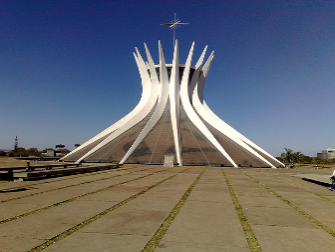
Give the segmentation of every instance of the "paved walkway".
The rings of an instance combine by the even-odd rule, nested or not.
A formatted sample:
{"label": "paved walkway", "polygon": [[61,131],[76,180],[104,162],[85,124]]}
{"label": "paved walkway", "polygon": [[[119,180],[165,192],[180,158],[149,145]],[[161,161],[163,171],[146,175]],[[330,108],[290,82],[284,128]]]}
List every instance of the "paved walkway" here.
{"label": "paved walkway", "polygon": [[332,184],[332,182],[329,175],[319,174],[297,174],[296,176],[306,180],[309,181],[317,183],[322,183],[326,185],[331,186]]}
{"label": "paved walkway", "polygon": [[178,167],[168,168],[160,166],[126,165],[120,168],[106,171],[40,180],[19,182],[0,182],[0,251],[134,251],[241,251],[333,251],[335,244],[335,193],[328,191],[326,187],[305,181],[295,176],[297,171],[285,169],[244,169],[208,167]]}

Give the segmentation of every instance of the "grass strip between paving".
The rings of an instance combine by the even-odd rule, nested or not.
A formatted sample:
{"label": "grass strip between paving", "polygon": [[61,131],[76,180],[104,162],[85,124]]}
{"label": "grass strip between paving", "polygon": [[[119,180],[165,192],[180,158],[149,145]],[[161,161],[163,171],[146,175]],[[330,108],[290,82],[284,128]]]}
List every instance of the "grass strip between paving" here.
{"label": "grass strip between paving", "polygon": [[67,200],[50,205],[36,210],[12,217],[5,220],[0,221],[0,224],[3,224],[21,218],[49,209],[63,204],[68,203],[87,196],[112,188],[116,186],[121,185],[126,183],[135,181],[139,179],[147,177],[157,173],[165,171],[169,169],[171,168],[169,168],[167,169],[166,169],[158,171],[133,179],[123,182],[112,185],[95,191],[78,196]]}
{"label": "grass strip between paving", "polygon": [[[312,191],[296,185],[292,183],[286,181],[282,179],[276,177],[272,175],[266,174],[263,175],[265,175],[269,177],[270,177],[274,178],[278,180],[294,187],[305,191],[313,194],[330,202],[335,203],[335,200],[332,199],[322,194],[317,193]],[[299,179],[295,177],[290,175],[284,174],[282,174],[291,178]],[[262,174],[264,173],[262,173],[258,171],[255,171]]]}
{"label": "grass strip between paving", "polygon": [[[62,181],[74,179],[89,176],[93,176],[105,173],[109,173],[114,171],[117,169],[118,171],[124,169],[124,167],[118,167],[120,168],[115,168],[107,170],[97,171],[89,173],[86,173],[78,175],[67,176],[64,178],[59,179],[55,180],[50,179],[50,178],[46,181],[41,182],[37,183],[27,184],[25,182],[25,185],[8,188],[7,188],[0,190],[0,192],[4,192],[5,193],[9,191],[22,188],[26,188],[28,186],[32,186],[44,184],[48,184],[57,182]],[[5,181],[5,183],[9,183],[14,181]],[[0,201],[0,203],[6,202],[8,201]],[[142,169],[145,170],[147,169]],[[132,168],[134,168],[133,166]],[[127,169],[128,171],[128,168]]]}
{"label": "grass strip between paving", "polygon": [[225,179],[225,181],[229,191],[239,219],[241,223],[242,228],[245,234],[246,239],[248,243],[249,247],[252,252],[258,252],[262,251],[257,240],[255,235],[251,227],[248,222],[247,218],[244,213],[242,208],[238,201],[237,197],[229,181],[227,176],[223,170],[221,167],[221,169],[222,173]]}
{"label": "grass strip between paving", "polygon": [[293,204],[288,200],[283,197],[259,181],[254,178],[250,175],[242,171],[239,172],[241,172],[253,180],[272,194],[284,202],[299,213],[300,214],[308,219],[321,228],[332,236],[335,237],[335,231],[330,228],[319,221],[312,216]]}
{"label": "grass strip between paving", "polygon": [[[0,202],[0,203],[4,203],[7,202],[24,198],[32,196],[39,195],[45,193],[54,191],[68,188],[85,184],[96,182],[104,180],[111,179],[117,177],[118,177],[132,173],[133,172],[127,172],[129,173],[115,175],[115,176],[108,177],[95,180],[94,180],[83,182],[76,184],[66,186],[53,189],[48,190],[41,192],[34,193],[27,195],[21,196],[14,198],[9,199],[1,201]],[[137,172],[143,171],[148,169],[143,169],[138,171]],[[1,221],[0,223],[1,225]]]}
{"label": "grass strip between paving", "polygon": [[28,251],[29,252],[37,252],[42,250],[48,247],[61,240],[82,228],[86,226],[116,209],[135,199],[145,193],[159,185],[176,176],[181,173],[185,172],[185,171],[190,169],[192,167],[185,169],[171,176],[160,181],[155,184],[150,186],[144,190],[111,207],[100,213],[81,223],[65,231],[49,240],[42,244]]}
{"label": "grass strip between paving", "polygon": [[197,176],[197,177],[184,194],[176,205],[172,210],[168,216],[164,221],[160,227],[156,232],[154,235],[146,245],[142,251],[143,252],[147,252],[154,251],[157,246],[167,231],[173,221],[178,214],[183,205],[197,183],[205,171],[206,171],[207,167]]}

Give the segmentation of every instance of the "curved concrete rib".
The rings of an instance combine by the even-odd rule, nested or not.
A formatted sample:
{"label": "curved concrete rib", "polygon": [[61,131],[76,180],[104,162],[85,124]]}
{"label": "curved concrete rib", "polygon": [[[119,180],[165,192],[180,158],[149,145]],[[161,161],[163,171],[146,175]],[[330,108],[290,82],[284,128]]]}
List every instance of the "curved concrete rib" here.
{"label": "curved concrete rib", "polygon": [[181,149],[180,143],[179,120],[179,106],[180,108],[179,99],[179,85],[180,87],[179,80],[179,57],[178,40],[175,41],[173,60],[171,72],[169,88],[170,108],[170,113],[172,129],[173,137],[175,145],[175,151],[177,163],[182,166]]}
{"label": "curved concrete rib", "polygon": [[[200,76],[199,80],[192,96],[192,102],[194,107],[197,112],[203,119],[205,121],[234,142],[241,146],[241,147],[249,152],[254,156],[274,169],[276,167],[249,146],[243,141],[235,134],[234,134],[227,128],[227,124],[223,126],[223,124],[218,122],[217,119],[212,116],[215,113],[209,113],[208,110],[212,111],[208,107],[206,108],[203,103],[205,102],[203,96],[203,92],[205,80],[209,70],[210,64],[211,66],[211,61],[207,60],[207,61],[203,69],[203,75]],[[213,60],[213,55],[211,55],[209,59]]]}
{"label": "curved concrete rib", "polygon": [[161,83],[159,80],[156,71],[155,65],[152,59],[149,51],[146,46],[147,59],[148,57],[150,71],[152,79],[152,83],[156,83],[156,85],[161,85],[159,96],[158,103],[155,110],[153,114],[145,126],[140,134],[134,142],[130,148],[120,162],[120,164],[123,164],[140,144],[145,138],[157,123],[161,117],[163,113],[167,103],[169,95],[169,87],[167,77],[167,71],[163,54],[162,49],[160,43],[159,44],[160,68],[161,73],[163,78],[161,78]]}
{"label": "curved concrete rib", "polygon": [[[187,115],[193,124],[194,124],[213,146],[215,146],[220,153],[235,167],[237,167],[237,166],[230,156],[228,154],[222,147],[201,120],[195,112],[190,102],[189,98],[188,89],[189,79],[189,75],[191,63],[194,47],[194,42],[193,42],[186,62],[181,85],[181,90],[180,95],[183,107]],[[210,165],[210,161],[207,160],[208,164],[209,165]]]}
{"label": "curved concrete rib", "polygon": [[125,116],[115,123],[103,131],[80,146],[67,155],[61,159],[65,159],[69,156],[76,153],[85,147],[94,142],[117,130],[118,129],[128,123],[128,121],[132,118],[143,109],[143,108],[147,103],[150,98],[150,95],[152,87],[149,82],[148,79],[146,71],[143,71],[143,68],[139,66],[145,65],[145,64],[137,48],[135,48],[137,54],[133,53],[133,54],[138,67],[142,82],[142,93],[141,98],[139,102],[134,109]]}
{"label": "curved concrete rib", "polygon": [[251,146],[258,150],[273,160],[280,163],[280,162],[267,153],[242,135],[214,114],[207,105],[204,100],[203,95],[204,85],[206,77],[208,73],[211,62],[208,60],[204,67],[204,75],[200,76],[199,81],[194,89],[194,92],[192,96],[192,102],[194,107],[199,115],[207,122],[216,129],[236,143],[256,157],[273,168],[277,168],[275,166],[250,147]]}
{"label": "curved concrete rib", "polygon": [[[205,101],[204,102],[203,106],[207,113],[213,117],[217,122],[219,124],[223,127],[229,131],[234,135],[235,135],[245,143],[251,146],[257,150],[262,153],[267,157],[277,163],[278,163],[284,167],[285,165],[268,153],[263,149],[258,146],[250,140],[237,131],[221,119],[208,107]],[[268,161],[266,160],[269,165],[273,168],[277,168],[275,166]],[[264,158],[261,156],[256,152],[260,157],[262,157],[262,161]]]}
{"label": "curved concrete rib", "polygon": [[[124,125],[116,130],[109,136],[99,144],[79,159],[77,162],[80,162],[102,148],[111,141],[125,132],[134,126],[145,118],[150,112],[154,106],[157,100],[159,87],[158,87],[157,83],[152,83],[148,71],[147,67],[141,56],[139,61],[137,60],[139,71],[140,71],[143,83],[145,85],[151,86],[151,89],[146,89],[145,97],[148,97],[143,104]],[[138,52],[138,57],[140,55]]]}

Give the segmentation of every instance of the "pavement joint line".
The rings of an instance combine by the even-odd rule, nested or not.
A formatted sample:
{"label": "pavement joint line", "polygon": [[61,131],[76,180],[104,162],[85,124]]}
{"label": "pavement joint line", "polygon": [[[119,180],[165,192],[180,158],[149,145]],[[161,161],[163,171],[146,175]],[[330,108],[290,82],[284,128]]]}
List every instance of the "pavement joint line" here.
{"label": "pavement joint line", "polygon": [[253,252],[258,252],[262,251],[255,235],[250,225],[246,216],[245,215],[236,195],[232,186],[226,174],[223,169],[222,167],[221,170],[223,175],[231,197],[237,214],[241,224],[243,230],[250,249]]}
{"label": "pavement joint line", "polygon": [[[301,189],[305,191],[313,194],[330,202],[335,203],[335,200],[332,199],[322,194],[317,193],[312,191],[296,185],[292,183],[286,181],[282,179],[276,177],[272,175],[264,174],[262,172],[262,174],[276,179],[283,182],[296,188]],[[282,175],[288,176],[295,179],[300,179],[293,176],[284,174]],[[256,171],[256,172],[261,173],[260,171]]]}
{"label": "pavement joint line", "polygon": [[116,209],[137,198],[143,194],[172,178],[192,168],[193,167],[189,167],[172,175],[171,176],[160,181],[152,185],[138,193],[120,202],[113,206],[94,216],[61,233],[45,242],[28,251],[29,252],[37,252],[42,250],[48,247],[61,240],[82,228],[88,225],[102,217],[106,215],[112,211]]}
{"label": "pavement joint line", "polygon": [[61,205],[68,203],[87,196],[115,187],[120,185],[138,180],[152,175],[157,173],[165,171],[171,169],[169,168],[167,169],[158,171],[133,179],[123,182],[112,185],[95,191],[83,194],[84,195],[77,196],[73,198],[63,201],[57,203],[29,212],[19,215],[11,217],[7,219],[3,220],[0,221],[0,225],[5,223],[19,219],[36,213]]}
{"label": "pavement joint line", "polygon": [[281,200],[292,208],[300,214],[308,219],[321,228],[329,234],[334,237],[335,237],[335,231],[330,228],[312,216],[298,207],[282,196],[277,193],[273,190],[268,187],[259,181],[254,178],[250,175],[242,171],[239,171],[242,173],[249,177],[249,178],[253,180],[258,184],[264,188],[273,195]]}
{"label": "pavement joint line", "polygon": [[[0,203],[4,203],[20,199],[33,196],[38,195],[49,192],[55,191],[72,187],[81,185],[95,182],[110,179],[130,174],[133,172],[127,172],[129,173],[115,175],[115,176],[94,180],[83,182],[76,184],[66,186],[57,188],[44,191],[40,192],[33,193],[28,195],[21,196],[14,198],[9,199],[0,201]],[[139,170],[138,172],[145,170],[148,170],[146,169],[142,169],[144,170]]]}
{"label": "pavement joint line", "polygon": [[197,177],[194,181],[189,187],[176,205],[169,214],[168,216],[161,225],[152,238],[151,238],[142,251],[143,252],[147,252],[154,251],[157,246],[169,228],[171,224],[177,215],[195,186],[197,184],[201,177],[207,169],[209,167],[206,167]]}
{"label": "pavement joint line", "polygon": [[[84,174],[76,175],[70,177],[70,176],[66,178],[56,180],[48,181],[44,181],[39,183],[31,184],[20,186],[8,188],[1,190],[0,191],[6,191],[4,192],[11,190],[17,189],[24,188],[28,186],[31,186],[45,184],[51,183],[68,180],[84,177],[88,176],[92,176],[101,174],[106,173],[113,172],[117,169],[114,169],[110,170],[106,170],[98,171],[87,174],[88,173]],[[3,183],[8,183],[13,181],[6,181]],[[134,168],[136,167],[131,167]]]}

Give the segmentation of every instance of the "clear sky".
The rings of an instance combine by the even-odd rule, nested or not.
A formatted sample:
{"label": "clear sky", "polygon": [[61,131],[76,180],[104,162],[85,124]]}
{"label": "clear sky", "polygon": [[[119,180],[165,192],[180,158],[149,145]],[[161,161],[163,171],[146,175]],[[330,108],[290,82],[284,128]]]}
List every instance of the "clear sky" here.
{"label": "clear sky", "polygon": [[274,156],[279,156],[285,147],[313,157],[322,149],[335,148],[335,70],[335,0],[285,0],[258,1],[254,0],[170,1],[128,0],[90,1],[52,0],[28,1],[6,0],[0,2],[0,149],[12,149],[17,135],[20,147],[28,148],[35,147],[41,150],[63,144],[71,151],[76,143],[82,144],[124,116],[134,108],[140,99],[141,91],[140,77],[132,54],[136,46],[144,56],[143,42],[147,44],[154,59],[158,63],[157,41],[161,39],[167,63],[172,61],[172,29],[159,24],[171,21],[175,12],[181,21],[191,23],[176,30],[180,46],[180,63],[185,62],[191,43],[195,41],[194,65],[204,47],[208,45],[210,51],[215,50],[215,57],[205,85],[205,100],[212,110],[228,124]]}

